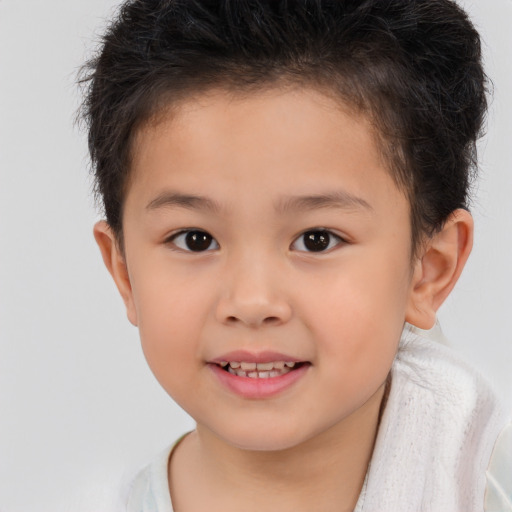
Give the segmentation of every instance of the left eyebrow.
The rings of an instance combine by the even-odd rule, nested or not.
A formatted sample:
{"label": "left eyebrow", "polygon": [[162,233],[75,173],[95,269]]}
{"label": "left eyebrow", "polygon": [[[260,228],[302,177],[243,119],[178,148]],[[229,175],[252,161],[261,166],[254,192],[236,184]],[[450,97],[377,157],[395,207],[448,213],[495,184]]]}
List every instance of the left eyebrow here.
{"label": "left eyebrow", "polygon": [[276,206],[276,210],[282,213],[293,211],[321,209],[331,209],[329,208],[348,210],[356,210],[361,209],[374,212],[374,208],[364,199],[342,190],[321,194],[298,196],[292,196],[286,197],[278,202]]}

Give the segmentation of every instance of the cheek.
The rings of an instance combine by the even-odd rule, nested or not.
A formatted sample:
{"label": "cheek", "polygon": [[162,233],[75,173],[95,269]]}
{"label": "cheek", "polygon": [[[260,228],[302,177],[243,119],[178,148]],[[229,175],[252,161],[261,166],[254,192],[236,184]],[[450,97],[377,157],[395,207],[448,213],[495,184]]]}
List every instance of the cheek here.
{"label": "cheek", "polygon": [[408,283],[407,276],[403,271],[403,264],[387,264],[361,261],[356,264],[348,264],[336,272],[330,272],[319,280],[318,276],[314,287],[316,291],[314,300],[309,294],[309,305],[314,307],[314,313],[311,317],[324,318],[323,323],[327,326],[335,326],[345,331],[373,330],[380,327],[386,329],[386,325],[392,325],[398,322],[403,324],[408,295]]}
{"label": "cheek", "polygon": [[397,349],[405,318],[408,284],[402,272],[403,267],[382,255],[380,259],[369,261],[359,260],[357,265],[347,265],[343,271],[338,273],[335,279],[325,279],[319,287],[323,292],[310,302],[310,327],[315,337],[322,346],[323,362],[333,367],[332,378],[339,378],[340,373],[345,373],[348,383],[353,382],[355,386],[364,386],[366,381],[382,382],[389,370]]}
{"label": "cheek", "polygon": [[202,293],[198,293],[199,283],[183,278],[175,278],[181,274],[173,272],[173,278],[167,277],[165,272],[154,271],[145,275],[139,274],[140,279],[133,283],[133,289],[138,318],[138,324],[143,351],[150,367],[157,378],[165,388],[170,390],[166,381],[177,379],[187,371],[191,371],[202,363],[199,354],[202,341],[202,329],[210,310],[210,295],[206,286],[201,287]]}

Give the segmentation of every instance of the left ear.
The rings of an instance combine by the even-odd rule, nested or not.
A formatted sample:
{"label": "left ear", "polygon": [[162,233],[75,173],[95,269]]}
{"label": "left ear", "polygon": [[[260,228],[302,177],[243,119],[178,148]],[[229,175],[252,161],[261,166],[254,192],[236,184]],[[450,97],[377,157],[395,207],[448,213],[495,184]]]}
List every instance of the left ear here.
{"label": "left ear", "polygon": [[471,252],[473,240],[473,220],[471,214],[463,209],[457,209],[452,213],[443,226],[442,230],[429,239],[422,252],[415,263],[408,304],[406,312],[406,321],[422,329],[429,329],[434,326],[436,319],[436,312],[452,290],[460,275]]}

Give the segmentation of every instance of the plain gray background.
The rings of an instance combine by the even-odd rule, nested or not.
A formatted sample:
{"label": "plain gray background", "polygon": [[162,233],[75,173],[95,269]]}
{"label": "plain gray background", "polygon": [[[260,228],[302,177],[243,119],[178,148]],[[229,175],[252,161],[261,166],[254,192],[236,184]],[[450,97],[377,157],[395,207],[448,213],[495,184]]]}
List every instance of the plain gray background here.
{"label": "plain gray background", "polygon": [[[123,306],[103,265],[92,237],[92,225],[97,218],[88,177],[85,137],[73,126],[73,116],[80,100],[75,81],[77,68],[91,52],[105,22],[117,2],[94,0],[0,0],[0,511],[5,512],[102,512],[110,509],[109,501],[126,468],[139,466],[194,425],[165,394],[146,367],[135,329],[126,321]],[[512,337],[509,320],[512,316],[512,148],[512,69],[510,64],[512,4],[510,0],[470,0],[463,2],[483,35],[487,70],[495,85],[487,136],[480,145],[481,174],[473,211],[476,222],[476,246],[457,289],[440,311],[440,322],[451,344],[492,380],[512,412]]]}

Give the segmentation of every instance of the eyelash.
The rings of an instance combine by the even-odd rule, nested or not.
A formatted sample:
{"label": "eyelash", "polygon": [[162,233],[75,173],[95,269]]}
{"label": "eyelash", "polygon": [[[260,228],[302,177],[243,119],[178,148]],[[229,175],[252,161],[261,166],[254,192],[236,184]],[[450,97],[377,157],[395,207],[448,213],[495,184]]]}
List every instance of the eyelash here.
{"label": "eyelash", "polygon": [[[314,253],[327,252],[339,245],[348,242],[328,229],[320,228],[306,230],[294,240],[290,247],[301,252]],[[208,232],[198,229],[187,229],[178,232],[166,239],[166,243],[170,243],[175,246],[179,250],[186,252],[209,252],[220,248],[218,242]],[[196,249],[190,247],[190,242],[197,242]],[[302,241],[302,248],[297,249],[297,245]],[[309,242],[310,246],[309,251],[307,246]]]}

